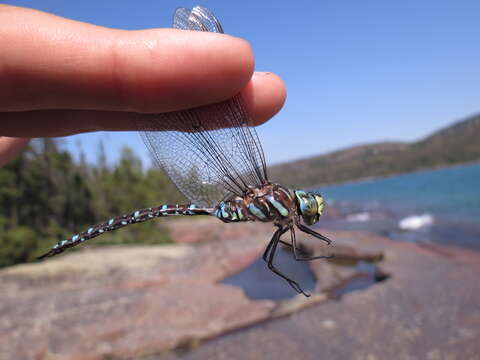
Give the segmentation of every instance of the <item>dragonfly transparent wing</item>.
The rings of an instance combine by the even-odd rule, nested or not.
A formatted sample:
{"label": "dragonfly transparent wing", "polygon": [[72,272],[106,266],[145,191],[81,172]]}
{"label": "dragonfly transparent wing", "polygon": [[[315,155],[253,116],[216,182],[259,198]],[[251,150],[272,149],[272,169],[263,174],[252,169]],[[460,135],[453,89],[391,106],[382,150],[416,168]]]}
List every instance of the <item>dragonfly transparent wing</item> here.
{"label": "dragonfly transparent wing", "polygon": [[173,24],[173,28],[188,30],[192,30],[212,32],[223,33],[223,29],[220,23],[216,17],[206,8],[200,6],[196,6],[191,10],[184,8],[178,8],[174,15]]}
{"label": "dragonfly transparent wing", "polygon": [[184,8],[178,8],[175,13],[174,16],[173,23],[172,27],[178,29],[188,29],[189,25],[189,19],[191,11],[190,9]]}
{"label": "dragonfly transparent wing", "polygon": [[[263,151],[255,130],[250,124],[250,120],[239,95],[225,102],[187,110],[156,115],[152,120],[138,122],[142,137],[157,165],[163,168],[182,193],[191,201],[203,206],[214,206],[227,195],[232,194],[243,195],[248,188],[262,185],[267,182],[266,167]],[[173,27],[181,29],[217,32],[223,32],[221,25],[212,13],[207,9],[198,6],[190,10],[182,8],[176,10]],[[166,131],[157,131],[160,129],[170,129]]]}

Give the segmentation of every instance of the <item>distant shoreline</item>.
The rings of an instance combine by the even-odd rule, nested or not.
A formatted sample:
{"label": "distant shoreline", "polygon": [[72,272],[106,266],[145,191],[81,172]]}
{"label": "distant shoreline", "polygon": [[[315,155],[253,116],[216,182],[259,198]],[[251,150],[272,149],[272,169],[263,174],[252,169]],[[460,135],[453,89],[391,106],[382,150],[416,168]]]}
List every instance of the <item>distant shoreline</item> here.
{"label": "distant shoreline", "polygon": [[325,184],[315,185],[307,188],[307,190],[311,190],[321,188],[325,188],[343,185],[361,183],[373,181],[390,178],[403,175],[407,175],[425,172],[445,169],[476,165],[480,165],[480,159],[475,161],[467,162],[449,165],[439,165],[434,167],[415,170],[410,172],[406,172],[394,173],[388,175],[382,176],[370,176],[352,180],[342,181],[343,182]]}
{"label": "distant shoreline", "polygon": [[319,187],[362,181],[404,174],[475,163],[480,162],[480,144],[478,140],[480,133],[480,114],[455,123],[415,142],[406,143],[386,141],[357,146],[353,146],[333,152],[273,166],[269,170],[271,178],[287,186],[301,186],[306,188]]}

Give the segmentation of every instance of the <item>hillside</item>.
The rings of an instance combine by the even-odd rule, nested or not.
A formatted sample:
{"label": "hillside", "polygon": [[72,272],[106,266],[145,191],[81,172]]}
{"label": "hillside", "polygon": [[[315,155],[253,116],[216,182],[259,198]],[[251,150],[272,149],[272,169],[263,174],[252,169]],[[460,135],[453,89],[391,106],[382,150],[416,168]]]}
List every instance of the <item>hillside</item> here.
{"label": "hillside", "polygon": [[385,176],[397,173],[407,172],[480,160],[480,114],[455,123],[447,128],[442,129],[419,141],[410,143],[398,142],[385,142],[352,147],[331,153],[269,167],[269,176],[272,180],[283,184],[287,186],[302,187],[342,182],[371,177]]}

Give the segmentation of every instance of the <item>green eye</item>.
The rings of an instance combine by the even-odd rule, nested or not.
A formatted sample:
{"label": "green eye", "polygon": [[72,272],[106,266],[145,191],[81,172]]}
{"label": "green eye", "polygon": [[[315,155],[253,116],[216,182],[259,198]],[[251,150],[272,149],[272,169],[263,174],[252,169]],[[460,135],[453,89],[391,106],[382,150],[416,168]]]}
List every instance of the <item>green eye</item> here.
{"label": "green eye", "polygon": [[309,197],[308,199],[304,199],[305,205],[305,215],[314,216],[317,212],[317,204],[315,200]]}
{"label": "green eye", "polygon": [[322,196],[320,195],[315,195],[315,199],[317,204],[318,211],[317,212],[320,217],[323,213],[324,207],[324,200]]}
{"label": "green eye", "polygon": [[319,201],[316,195],[300,190],[296,190],[295,193],[300,213],[304,221],[308,225],[312,225],[317,222],[319,218],[319,214],[323,209],[323,201],[322,204],[322,209],[319,208]]}

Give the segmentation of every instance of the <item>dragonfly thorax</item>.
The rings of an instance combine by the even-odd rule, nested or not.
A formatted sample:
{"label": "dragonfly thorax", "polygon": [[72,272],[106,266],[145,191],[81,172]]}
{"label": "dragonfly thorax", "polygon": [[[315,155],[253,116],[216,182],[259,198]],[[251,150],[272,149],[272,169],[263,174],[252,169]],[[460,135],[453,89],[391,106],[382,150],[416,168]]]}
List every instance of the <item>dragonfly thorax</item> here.
{"label": "dragonfly thorax", "polygon": [[252,188],[243,196],[233,196],[220,203],[215,210],[215,216],[225,222],[254,221],[286,223],[296,215],[301,217],[307,225],[315,224],[323,213],[324,201],[321,195],[300,190],[291,190],[274,183],[270,183],[260,187]]}
{"label": "dragonfly thorax", "polygon": [[220,203],[215,210],[215,216],[225,222],[250,221],[260,221],[264,222],[277,221],[281,222],[292,217],[297,211],[296,201],[292,191],[277,184],[270,183],[260,187],[250,188],[248,192],[243,196],[234,196]]}

